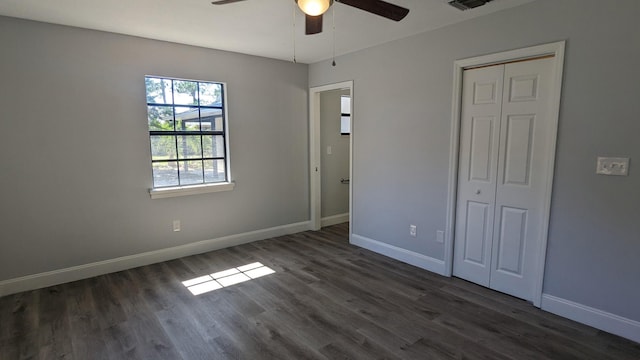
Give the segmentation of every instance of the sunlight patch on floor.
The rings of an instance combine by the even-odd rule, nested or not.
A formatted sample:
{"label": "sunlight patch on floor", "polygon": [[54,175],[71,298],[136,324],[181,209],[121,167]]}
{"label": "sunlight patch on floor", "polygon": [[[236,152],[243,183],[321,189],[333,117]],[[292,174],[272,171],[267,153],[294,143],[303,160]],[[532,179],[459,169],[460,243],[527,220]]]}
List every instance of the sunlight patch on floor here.
{"label": "sunlight patch on floor", "polygon": [[275,271],[259,262],[253,263],[203,276],[188,280],[182,282],[184,286],[188,288],[193,295],[198,295],[216,290],[254,279],[275,273]]}

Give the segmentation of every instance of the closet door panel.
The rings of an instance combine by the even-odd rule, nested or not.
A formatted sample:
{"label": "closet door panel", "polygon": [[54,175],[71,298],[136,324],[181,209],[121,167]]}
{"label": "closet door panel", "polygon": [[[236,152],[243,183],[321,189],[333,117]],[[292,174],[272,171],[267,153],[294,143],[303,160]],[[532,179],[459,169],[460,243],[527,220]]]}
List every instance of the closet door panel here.
{"label": "closet door panel", "polygon": [[454,244],[454,262],[453,275],[486,286],[490,284],[491,260],[491,253],[494,229],[495,195],[497,179],[497,167],[504,67],[503,65],[485,68],[465,71],[463,75],[463,102],[461,112],[461,130],[459,164],[458,192],[455,237]]}

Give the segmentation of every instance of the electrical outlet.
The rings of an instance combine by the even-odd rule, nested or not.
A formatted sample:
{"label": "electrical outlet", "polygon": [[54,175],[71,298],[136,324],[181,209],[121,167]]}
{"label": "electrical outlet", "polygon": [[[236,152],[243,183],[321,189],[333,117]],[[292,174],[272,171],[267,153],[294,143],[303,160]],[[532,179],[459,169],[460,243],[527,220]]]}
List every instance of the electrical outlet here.
{"label": "electrical outlet", "polygon": [[436,232],[436,242],[440,243],[444,243],[444,231],[438,230]]}
{"label": "electrical outlet", "polygon": [[417,226],[415,225],[410,225],[409,231],[409,235],[412,237],[416,237],[417,235]]}
{"label": "electrical outlet", "polygon": [[173,220],[173,230],[174,232],[178,232],[181,231],[181,221],[179,220]]}

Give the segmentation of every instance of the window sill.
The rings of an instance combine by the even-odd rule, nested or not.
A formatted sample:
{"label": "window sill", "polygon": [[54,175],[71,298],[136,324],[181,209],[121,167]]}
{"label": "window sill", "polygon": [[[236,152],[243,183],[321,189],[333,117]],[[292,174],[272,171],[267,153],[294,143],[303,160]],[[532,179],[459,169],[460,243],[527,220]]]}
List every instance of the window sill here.
{"label": "window sill", "polygon": [[225,182],[223,183],[218,183],[186,186],[155,189],[151,189],[149,192],[152,199],[166,198],[201,194],[234,190],[235,182]]}

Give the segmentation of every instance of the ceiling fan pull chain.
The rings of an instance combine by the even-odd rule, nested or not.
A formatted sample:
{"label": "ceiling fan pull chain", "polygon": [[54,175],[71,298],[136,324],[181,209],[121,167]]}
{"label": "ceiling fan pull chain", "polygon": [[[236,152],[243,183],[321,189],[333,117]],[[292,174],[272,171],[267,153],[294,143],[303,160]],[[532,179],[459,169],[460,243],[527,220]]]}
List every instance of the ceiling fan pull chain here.
{"label": "ceiling fan pull chain", "polygon": [[294,1],[292,8],[294,10],[292,11],[293,17],[293,28],[292,32],[293,42],[293,63],[297,63],[296,56],[296,38],[295,34],[296,28],[296,6]]}
{"label": "ceiling fan pull chain", "polygon": [[333,36],[333,53],[332,66],[335,67],[336,65],[335,59],[336,39],[335,19],[335,6],[333,6],[332,9],[332,14],[333,30],[332,28]]}

